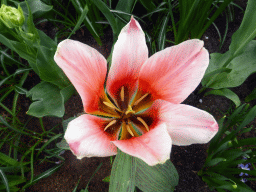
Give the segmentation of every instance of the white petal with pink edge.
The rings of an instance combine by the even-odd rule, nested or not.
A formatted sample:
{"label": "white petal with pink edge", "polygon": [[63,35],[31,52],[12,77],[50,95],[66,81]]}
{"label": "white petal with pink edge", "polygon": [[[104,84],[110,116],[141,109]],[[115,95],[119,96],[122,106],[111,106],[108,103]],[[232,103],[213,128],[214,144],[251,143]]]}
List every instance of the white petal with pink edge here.
{"label": "white petal with pink edge", "polygon": [[139,77],[139,87],[145,92],[151,92],[153,97],[156,99],[162,99],[176,104],[180,103],[186,99],[188,95],[192,93],[201,81],[204,75],[205,71],[208,66],[209,62],[209,54],[207,50],[203,48],[203,41],[195,39],[184,42],[178,45],[167,48],[155,54],[148,59],[143,65],[140,72]]}
{"label": "white petal with pink edge", "polygon": [[94,116],[85,114],[78,117],[69,123],[64,137],[68,143],[72,152],[76,155],[78,159],[85,157],[102,157],[115,155],[117,152],[116,146],[110,141],[117,139],[110,136],[105,132],[103,130],[101,126],[100,126],[104,120],[104,119]]}
{"label": "white petal with pink edge", "polygon": [[77,41],[71,40],[64,40],[59,44],[56,52],[54,58],[58,66],[62,69],[76,89],[81,97],[84,107],[85,111],[88,113],[97,110],[99,97],[103,95],[102,94],[104,89],[104,83],[107,71],[107,64],[106,60],[98,51],[91,47]]}
{"label": "white petal with pink edge", "polygon": [[121,151],[130,155],[141,159],[148,164],[148,165],[153,166],[160,163],[164,163],[166,160],[170,159],[171,148],[172,146],[172,141],[170,137],[166,128],[166,125],[163,123],[146,133],[141,136],[132,138],[132,139],[113,141],[113,142]]}
{"label": "white petal with pink edge", "polygon": [[148,58],[148,50],[145,39],[145,35],[140,26],[138,22],[132,17],[130,21],[121,31],[118,37],[118,39],[114,46],[112,57],[112,62],[107,81],[107,89],[111,96],[115,98],[117,91],[123,86],[127,86],[130,93],[134,92],[136,88],[138,76],[140,69],[142,65]]}
{"label": "white petal with pink edge", "polygon": [[206,143],[210,141],[215,135],[218,131],[218,124],[212,115],[207,112],[191,106],[182,104],[172,104],[165,101],[161,101],[161,104],[156,106],[160,107],[160,120],[166,123],[168,131],[171,137],[172,141],[174,145],[180,145],[201,144]]}

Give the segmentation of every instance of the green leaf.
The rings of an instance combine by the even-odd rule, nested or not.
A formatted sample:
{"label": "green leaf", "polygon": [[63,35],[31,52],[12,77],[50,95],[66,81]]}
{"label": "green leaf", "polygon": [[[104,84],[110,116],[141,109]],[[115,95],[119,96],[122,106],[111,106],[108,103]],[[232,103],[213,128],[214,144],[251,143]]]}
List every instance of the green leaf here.
{"label": "green leaf", "polygon": [[136,159],[133,157],[118,150],[118,152],[114,161],[111,172],[109,190],[111,192],[133,192],[135,188],[135,183],[136,163]]}
{"label": "green leaf", "polygon": [[[201,82],[203,86],[209,87],[208,86],[208,84],[212,83],[211,81],[213,76],[220,73],[224,72],[229,73],[233,70],[232,69],[226,68],[218,68],[210,72],[205,75],[204,76],[203,81]],[[213,61],[214,57],[214,55],[213,57],[211,53],[211,58],[210,62],[214,63]],[[216,53],[214,54],[218,54],[220,55],[222,54]],[[208,82],[207,83],[207,84],[204,83]],[[217,63],[216,61],[215,63]]]}
{"label": "green leaf", "polygon": [[[10,175],[6,175],[7,181],[8,179],[8,183],[10,190],[10,191],[14,191],[15,187],[16,188],[15,186],[20,184],[26,181],[27,180],[23,177],[15,175],[14,176]],[[4,188],[6,191],[6,186],[4,185],[0,185],[0,190],[2,191]]]}
{"label": "green leaf", "polygon": [[110,176],[105,177],[102,181],[104,182],[108,182],[109,184],[110,180]]}
{"label": "green leaf", "polygon": [[239,131],[247,125],[252,121],[253,121],[256,116],[256,105],[251,109],[250,110],[246,115],[244,118],[243,122],[241,123],[237,129],[237,131]]}
{"label": "green leaf", "polygon": [[220,68],[229,68],[233,70],[229,73],[225,73],[225,72],[214,75],[212,77],[210,80],[203,77],[202,84],[204,86],[216,89],[231,87],[235,87],[241,85],[245,80],[248,76],[256,71],[255,50],[255,41],[251,41],[256,37],[256,24],[255,26],[256,18],[256,11],[255,13],[256,5],[256,1],[252,0],[249,0],[247,6],[243,20],[240,28],[236,31],[232,37],[232,40],[229,51],[224,54],[211,54],[211,58],[208,69],[206,70],[205,77],[211,72]]}
{"label": "green leaf", "polygon": [[[210,78],[204,79],[206,78],[203,79],[202,84],[206,86],[214,89],[218,89],[232,87],[236,87],[240,85],[252,74],[256,72],[256,40],[253,40],[243,49],[243,53],[231,60],[226,67],[227,68],[231,69],[231,72],[223,72],[219,73],[212,77],[213,80],[209,79]],[[225,66],[224,65],[223,61],[227,60],[227,62],[229,57],[230,59],[230,52],[228,52],[222,55],[220,54],[211,54],[211,60],[209,66],[210,68],[206,70],[206,75],[214,70],[219,67],[221,68]],[[223,64],[222,67],[218,64]],[[211,65],[216,65],[214,66]]]}
{"label": "green leaf", "polygon": [[15,89],[14,90],[19,94],[27,94],[28,91],[24,88],[20,86],[16,85],[14,85]]}
{"label": "green leaf", "polygon": [[148,13],[149,12],[153,11],[156,7],[153,1],[149,0],[151,1],[147,0],[139,0],[141,4],[142,4],[145,9],[147,9]]}
{"label": "green leaf", "polygon": [[10,40],[1,34],[0,35],[0,42],[5,45],[5,46],[18,53],[20,57],[21,57],[31,62],[32,65],[31,66],[36,73],[38,73],[38,72],[37,68],[35,64],[36,60],[36,54],[31,52],[28,52],[26,48],[23,48],[27,46],[23,43],[21,43],[16,41]]}
{"label": "green leaf", "polygon": [[254,0],[248,0],[248,1],[245,13],[241,24],[239,28],[234,34],[232,37],[232,41],[230,46],[230,50],[234,56],[235,56],[243,52],[243,48],[253,39],[256,37],[256,24],[255,26],[256,20],[256,1]]}
{"label": "green leaf", "polygon": [[221,162],[226,161],[226,160],[227,159],[223,158],[219,157],[221,158],[215,158],[210,161],[204,164],[206,165],[203,166],[213,166]]}
{"label": "green leaf", "polygon": [[221,153],[220,153],[216,155],[218,157],[222,157],[226,159],[228,161],[232,161],[241,156],[241,157],[247,153],[244,152],[240,150],[242,149],[228,149],[230,150],[226,150]]}
{"label": "green leaf", "polygon": [[12,74],[8,76],[0,81],[0,86],[1,86],[9,79],[16,76],[17,75],[21,73],[24,73],[31,70],[31,68],[23,69],[24,68],[20,68],[18,69]]}
{"label": "green leaf", "polygon": [[[31,12],[34,16],[34,18],[37,18],[41,16],[45,13],[49,11],[54,7],[52,6],[50,6],[44,3],[40,0],[27,0],[29,6],[31,10]],[[28,10],[25,2],[21,2],[20,5],[24,13],[24,14],[28,15],[29,13],[29,11]]]}
{"label": "green leaf", "polygon": [[80,27],[80,26],[84,20],[89,10],[87,5],[85,5],[85,6],[78,21],[77,22],[74,28],[68,37],[68,40],[72,34],[73,35]]}
{"label": "green leaf", "polygon": [[169,13],[167,13],[167,14],[163,19],[159,34],[158,39],[158,47],[159,51],[164,49],[165,47],[166,35],[166,31],[167,25],[169,18]]}
{"label": "green leaf", "polygon": [[62,134],[58,134],[52,137],[45,143],[44,144],[41,148],[40,146],[40,150],[37,152],[36,159],[40,153],[53,141],[57,139],[61,136],[62,136]]}
{"label": "green leaf", "polygon": [[57,86],[50,83],[45,82],[41,82],[34,87],[27,93],[27,97],[32,97],[33,102],[30,106],[28,111],[27,112],[28,115],[31,115],[37,117],[49,116],[53,116],[62,117],[64,114],[65,109],[64,108],[64,100],[60,92],[60,90]]}
{"label": "green leaf", "polygon": [[7,192],[11,192],[10,191],[8,180],[6,176],[2,170],[0,168],[0,174],[2,181],[3,182]]}
{"label": "green leaf", "polygon": [[[136,0],[119,0],[118,2],[115,10],[118,11],[119,11],[130,14],[136,3]],[[126,25],[126,23],[130,20],[131,16],[123,14],[122,16],[121,14],[121,18],[126,21],[125,23],[120,20],[117,21],[118,31],[120,32],[122,28]]]}
{"label": "green leaf", "polygon": [[67,143],[65,139],[63,139],[58,143],[57,142],[56,146],[61,149],[68,150],[70,150],[69,144]]}
{"label": "green leaf", "polygon": [[[95,11],[91,9],[92,6],[88,8],[88,5],[91,5],[87,3],[86,6],[81,0],[81,2],[78,0],[71,0],[72,3],[76,10],[76,12],[82,15],[84,11],[89,10],[88,14],[86,14],[84,15],[84,19],[82,21],[85,25],[86,27],[90,32],[99,45],[102,45],[102,43],[96,28],[98,27],[96,26],[95,25],[95,21],[97,20],[96,15],[98,15],[99,10],[97,8]],[[81,15],[79,20],[83,18],[82,17]],[[94,7],[93,7],[94,9],[96,8]],[[100,28],[99,26],[98,29]],[[93,15],[94,13],[95,15]],[[89,17],[90,15],[90,19]]]}
{"label": "green leaf", "polygon": [[224,96],[229,99],[233,101],[237,108],[241,103],[239,97],[232,91],[229,89],[220,89],[218,90],[212,90],[204,94],[206,95],[204,96],[211,95],[209,94]]}
{"label": "green leaf", "polygon": [[37,60],[36,62],[39,73],[40,78],[44,81],[49,82],[57,86],[62,89],[70,84],[70,82],[67,78],[66,76],[60,68],[58,67],[53,58],[54,58],[55,51],[47,47],[41,46],[39,46],[38,49],[37,56]]}
{"label": "green leaf", "polygon": [[35,177],[33,181],[29,183],[28,182],[25,186],[24,185],[22,189],[24,189],[34,184],[40,180],[47,177],[51,175],[59,169],[63,164],[61,164],[56,166],[52,168],[51,168]]}
{"label": "green leaf", "polygon": [[256,143],[256,139],[254,136],[253,138],[249,138],[243,139],[238,141],[238,144],[235,144],[235,147],[241,147],[249,145],[255,145]]}
{"label": "green leaf", "polygon": [[148,165],[143,161],[139,159],[136,159],[137,164],[136,175],[135,179],[136,185],[140,190],[148,192],[163,192],[170,191],[168,192],[174,191],[175,188],[178,184],[179,177],[176,169],[172,163],[172,162],[168,160],[163,164],[159,164],[154,166],[150,166]]}
{"label": "green leaf", "polygon": [[51,51],[55,53],[56,49],[57,49],[57,45],[55,41],[54,41],[47,35],[42,31],[41,30],[37,30],[38,35],[40,40],[40,45],[36,44],[33,45],[36,46],[38,49],[38,46],[42,46],[46,47],[51,50]]}
{"label": "green leaf", "polygon": [[117,38],[118,32],[117,24],[115,18],[111,12],[109,8],[103,1],[99,0],[94,0],[92,1],[96,6],[102,13],[106,18],[108,21],[112,29],[114,37],[114,42]]}
{"label": "green leaf", "polygon": [[[0,117],[0,122],[4,124],[5,126],[14,131],[21,134],[30,136],[30,134],[25,132],[10,125],[8,123],[1,115]],[[1,152],[0,154],[0,160],[1,158]]]}
{"label": "green leaf", "polygon": [[245,102],[249,102],[255,99],[256,99],[256,88],[245,98]]}

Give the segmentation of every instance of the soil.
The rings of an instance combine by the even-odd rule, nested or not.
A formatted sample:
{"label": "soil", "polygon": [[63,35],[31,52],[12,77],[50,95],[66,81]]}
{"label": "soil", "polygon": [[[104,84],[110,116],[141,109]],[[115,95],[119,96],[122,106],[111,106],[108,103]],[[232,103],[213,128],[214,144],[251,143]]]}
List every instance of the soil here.
{"label": "soil", "polygon": [[[108,191],[109,184],[101,180],[110,175],[111,167],[110,158],[97,158],[95,157],[78,160],[70,151],[66,151],[62,155],[65,159],[64,165],[56,172],[50,176],[41,180],[34,185],[25,190],[29,192],[52,192],[57,191],[59,192],[72,191],[79,182],[77,192],[85,188],[90,178],[99,165],[102,166],[90,182],[88,189],[91,192]],[[179,183],[175,190],[177,192],[209,192],[210,190],[205,182],[196,174],[202,167],[207,156],[206,151],[208,144],[199,145],[198,144],[187,146],[173,146],[171,154],[171,160],[175,166],[179,174]],[[232,104],[232,102],[224,97],[211,95],[206,97],[198,93],[202,85],[199,86],[183,103],[208,111],[218,120],[223,116],[223,113],[227,111]],[[237,30],[241,23],[243,14],[237,9],[235,9],[235,17],[234,22],[230,23],[227,38],[221,50],[219,51],[219,38],[215,29],[211,26],[206,32],[203,37],[206,49],[211,53],[216,52],[223,52],[227,51],[230,43],[232,34]],[[103,46],[99,46],[95,41],[85,27],[74,34],[70,39],[78,40],[95,48],[107,58],[110,53],[112,45],[112,31],[108,28],[104,30]],[[65,114],[63,119],[67,119],[83,112],[83,107],[79,95],[74,95],[69,99],[65,105]],[[251,75],[244,84],[236,88],[232,89],[242,100],[252,91],[256,84],[255,75]],[[64,132],[61,125],[62,119],[53,117],[43,117],[45,129],[48,130],[57,125],[58,132]],[[18,107],[23,110],[19,114],[19,118],[28,119],[24,112],[27,111],[31,101],[21,94]],[[29,89],[41,81],[34,73],[26,80],[24,87]],[[34,165],[35,170],[34,174],[35,176],[49,169],[50,164],[44,163],[39,165]],[[37,130],[41,128],[38,119],[33,118],[26,127],[32,130]],[[220,28],[221,33],[224,34],[225,24],[225,17],[221,17],[215,22]],[[41,27],[48,35],[53,36],[49,30],[53,26],[49,23],[45,23]],[[245,0],[239,5],[245,8]],[[61,163],[56,161],[56,164]],[[255,105],[255,103],[250,104]]]}

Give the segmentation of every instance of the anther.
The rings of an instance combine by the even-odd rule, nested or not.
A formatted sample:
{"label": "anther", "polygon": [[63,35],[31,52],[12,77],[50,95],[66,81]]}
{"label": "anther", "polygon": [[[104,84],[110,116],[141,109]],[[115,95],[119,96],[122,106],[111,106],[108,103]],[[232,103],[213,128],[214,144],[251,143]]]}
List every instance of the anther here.
{"label": "anther", "polygon": [[135,105],[136,105],[142,101],[143,99],[149,95],[149,93],[147,93],[145,94],[137,100],[134,104]]}
{"label": "anther", "polygon": [[137,118],[144,126],[147,130],[148,132],[149,130],[149,128],[145,121],[140,117],[137,117]]}
{"label": "anther", "polygon": [[123,103],[124,101],[124,87],[122,86],[120,94],[121,100]]}
{"label": "anther", "polygon": [[127,131],[131,134],[130,135],[134,137],[134,135],[131,129],[130,128],[130,127],[127,123],[126,127]]}
{"label": "anther", "polygon": [[114,125],[117,121],[118,120],[113,120],[110,122],[109,123],[104,129],[105,132],[110,126]]}
{"label": "anther", "polygon": [[116,106],[111,103],[104,101],[103,100],[103,104],[104,104],[109,107],[118,111],[121,112]]}

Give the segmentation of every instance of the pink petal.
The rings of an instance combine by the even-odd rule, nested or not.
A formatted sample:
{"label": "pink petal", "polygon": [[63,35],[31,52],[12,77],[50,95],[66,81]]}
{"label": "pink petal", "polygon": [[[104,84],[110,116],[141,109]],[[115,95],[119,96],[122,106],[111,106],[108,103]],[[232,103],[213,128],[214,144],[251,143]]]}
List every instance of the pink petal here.
{"label": "pink petal", "polygon": [[85,157],[102,157],[115,155],[117,152],[116,146],[111,142],[117,138],[103,131],[104,127],[102,127],[103,123],[104,123],[104,119],[94,116],[85,114],[80,116],[69,123],[64,137],[68,143],[72,152],[76,155],[78,159]]}
{"label": "pink petal", "polygon": [[133,137],[132,139],[113,141],[114,144],[122,151],[132,156],[137,157],[141,159],[151,166],[155,165],[159,163],[163,163],[170,158],[171,149],[172,145],[172,141],[167,131],[166,126],[165,124],[161,124],[156,127],[148,132],[139,137]]}
{"label": "pink petal", "polygon": [[204,75],[205,71],[208,66],[209,62],[209,54],[207,50],[203,48],[203,41],[195,39],[186,41],[178,45],[167,48],[155,54],[148,59],[144,64],[141,69],[139,76],[139,87],[142,92],[150,92],[155,99],[162,99],[173,103],[178,104],[185,100],[191,92],[192,93],[199,84]]}
{"label": "pink petal", "polygon": [[103,97],[104,93],[104,83],[106,75],[107,69],[107,63],[105,59],[98,51],[91,47],[77,41],[67,39],[59,43],[57,50],[55,54],[54,59],[60,68],[62,69],[76,89],[81,97],[84,107],[85,112],[90,113],[94,111],[98,110],[98,105],[100,97]]}
{"label": "pink petal", "polygon": [[209,142],[215,135],[218,131],[218,124],[212,115],[204,111],[188,105],[180,104],[172,104],[163,100],[161,103],[155,102],[152,107],[156,107],[160,109],[159,114],[160,112],[160,120],[166,123],[168,131],[170,135],[174,145],[181,145],[200,144]]}
{"label": "pink petal", "polygon": [[111,67],[108,75],[107,84],[107,89],[111,96],[116,99],[122,86],[128,88],[131,97],[132,93],[136,90],[137,82],[139,72],[142,65],[148,58],[148,51],[145,39],[145,35],[140,26],[138,22],[132,17],[130,21],[121,31],[116,42],[113,50]]}

